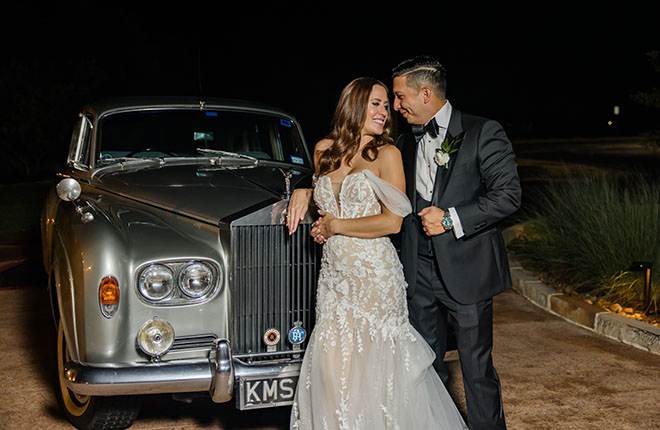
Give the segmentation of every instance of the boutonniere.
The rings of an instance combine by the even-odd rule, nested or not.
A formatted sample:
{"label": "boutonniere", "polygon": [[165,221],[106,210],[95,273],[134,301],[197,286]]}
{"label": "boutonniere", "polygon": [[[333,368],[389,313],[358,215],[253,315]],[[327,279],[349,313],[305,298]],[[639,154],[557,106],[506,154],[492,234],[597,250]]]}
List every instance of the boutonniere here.
{"label": "boutonniere", "polygon": [[457,152],[459,148],[458,147],[463,138],[464,132],[463,132],[458,135],[454,137],[446,136],[444,141],[442,142],[441,147],[436,149],[436,153],[434,159],[435,163],[439,166],[448,169],[450,158],[450,154]]}

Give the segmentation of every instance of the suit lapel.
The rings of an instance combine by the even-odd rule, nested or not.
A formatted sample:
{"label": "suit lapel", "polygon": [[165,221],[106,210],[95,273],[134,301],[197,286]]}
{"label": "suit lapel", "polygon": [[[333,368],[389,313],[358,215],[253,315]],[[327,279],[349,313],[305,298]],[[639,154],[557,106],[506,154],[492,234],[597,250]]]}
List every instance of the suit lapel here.
{"label": "suit lapel", "polygon": [[[432,205],[437,206],[445,190],[453,168],[456,163],[456,159],[458,155],[458,152],[451,154],[448,168],[438,166],[435,179],[432,198]],[[461,117],[461,112],[455,109],[454,108],[450,119],[446,137],[450,139],[457,136],[463,132]]]}

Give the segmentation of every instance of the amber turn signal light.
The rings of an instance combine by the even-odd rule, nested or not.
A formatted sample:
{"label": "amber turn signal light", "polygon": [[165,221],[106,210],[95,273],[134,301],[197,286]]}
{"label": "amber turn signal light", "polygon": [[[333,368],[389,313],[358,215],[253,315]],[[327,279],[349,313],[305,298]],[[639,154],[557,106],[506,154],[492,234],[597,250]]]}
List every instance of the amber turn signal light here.
{"label": "amber turn signal light", "polygon": [[102,313],[108,318],[111,318],[117,310],[119,302],[119,285],[117,279],[112,276],[107,276],[101,280],[99,288],[99,300]]}
{"label": "amber turn signal light", "polygon": [[101,281],[100,288],[100,294],[101,304],[116,304],[119,300],[119,287],[116,278],[110,276],[105,278]]}

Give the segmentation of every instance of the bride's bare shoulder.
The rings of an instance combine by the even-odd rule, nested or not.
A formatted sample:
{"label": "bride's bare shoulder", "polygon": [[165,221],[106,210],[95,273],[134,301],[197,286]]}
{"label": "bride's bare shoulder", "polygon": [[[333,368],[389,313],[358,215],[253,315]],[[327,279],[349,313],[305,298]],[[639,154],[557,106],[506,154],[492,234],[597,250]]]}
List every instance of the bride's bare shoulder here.
{"label": "bride's bare shoulder", "polygon": [[386,144],[378,148],[378,154],[377,161],[380,161],[380,163],[385,164],[401,162],[401,154],[399,149],[394,145],[390,144]]}
{"label": "bride's bare shoulder", "polygon": [[378,156],[374,162],[374,167],[376,167],[376,172],[378,172],[378,176],[384,179],[389,178],[393,175],[398,177],[403,175],[403,166],[401,154],[398,148],[391,144],[387,144],[378,148]]}

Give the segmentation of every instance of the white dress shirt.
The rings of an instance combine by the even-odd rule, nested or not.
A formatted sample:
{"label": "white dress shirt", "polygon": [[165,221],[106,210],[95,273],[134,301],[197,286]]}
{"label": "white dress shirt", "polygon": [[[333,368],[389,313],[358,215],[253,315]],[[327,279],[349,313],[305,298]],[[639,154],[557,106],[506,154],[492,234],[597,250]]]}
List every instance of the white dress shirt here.
{"label": "white dress shirt", "polygon": [[[416,162],[416,189],[422,198],[430,202],[432,200],[433,190],[437,172],[439,167],[435,160],[436,149],[441,148],[441,145],[445,138],[452,112],[452,107],[448,100],[444,105],[434,116],[439,128],[438,137],[432,138],[427,132],[418,143],[417,157]],[[453,224],[453,230],[456,238],[461,238],[464,234],[458,215],[454,207],[447,209],[451,217]]]}

